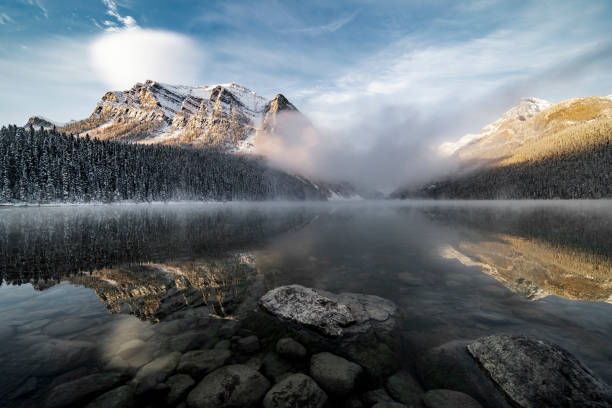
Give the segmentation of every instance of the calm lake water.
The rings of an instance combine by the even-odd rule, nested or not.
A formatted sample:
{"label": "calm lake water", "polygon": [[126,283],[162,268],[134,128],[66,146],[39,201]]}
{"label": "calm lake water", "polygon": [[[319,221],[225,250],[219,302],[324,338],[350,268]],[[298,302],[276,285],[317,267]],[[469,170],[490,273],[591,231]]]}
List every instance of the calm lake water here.
{"label": "calm lake water", "polygon": [[612,201],[544,202],[389,202],[176,204],[0,208],[0,368],[0,406],[31,406],[54,386],[117,363],[117,350],[128,341],[146,341],[150,351],[130,362],[134,368],[145,363],[162,350],[187,350],[194,347],[192,339],[225,318],[241,318],[265,290],[293,282],[334,292],[357,292],[377,295],[394,301],[405,314],[401,335],[409,352],[403,357],[407,365],[424,350],[455,339],[472,339],[492,333],[519,333],[537,336],[559,344],[573,353],[606,382],[612,381]]}

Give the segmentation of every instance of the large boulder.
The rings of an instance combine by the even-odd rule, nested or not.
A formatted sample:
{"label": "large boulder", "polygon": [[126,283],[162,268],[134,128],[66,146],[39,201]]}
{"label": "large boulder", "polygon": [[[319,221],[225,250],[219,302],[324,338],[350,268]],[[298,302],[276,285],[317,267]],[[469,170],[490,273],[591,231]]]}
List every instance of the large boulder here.
{"label": "large boulder", "polygon": [[327,400],[327,395],[317,384],[313,379],[303,374],[299,373],[291,375],[278,383],[265,395],[263,402],[264,408],[291,408],[295,407],[306,408],[322,408],[325,404]]}
{"label": "large boulder", "polygon": [[323,290],[307,288],[300,285],[289,285],[279,287],[271,290],[261,297],[260,302],[262,309],[278,318],[313,330],[325,336],[332,338],[346,337],[367,332],[373,329],[378,330],[389,331],[395,327],[397,323],[395,317],[398,309],[393,302],[376,296],[350,293],[334,294]]}
{"label": "large boulder", "polygon": [[513,403],[522,407],[612,407],[612,390],[570,353],[558,346],[539,339],[518,335],[494,335],[478,339],[467,346],[467,350],[478,362],[482,368],[504,392]]}
{"label": "large boulder", "polygon": [[311,359],[310,372],[312,376],[324,389],[333,394],[338,395],[344,395],[348,394],[355,389],[357,380],[363,370],[360,366],[343,358],[327,352],[314,354]]}
{"label": "large boulder", "polygon": [[245,365],[230,365],[218,369],[207,375],[189,394],[186,401],[189,408],[231,408],[244,407],[246,408],[256,406],[262,399],[270,387],[269,381],[258,372],[251,368]]}

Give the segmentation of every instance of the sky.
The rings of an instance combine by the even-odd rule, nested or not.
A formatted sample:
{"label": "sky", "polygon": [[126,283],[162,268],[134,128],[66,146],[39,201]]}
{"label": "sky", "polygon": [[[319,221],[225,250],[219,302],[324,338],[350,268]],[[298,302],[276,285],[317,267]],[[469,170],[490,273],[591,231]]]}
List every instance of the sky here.
{"label": "sky", "polygon": [[612,3],[608,0],[570,1],[557,0],[521,1],[481,0],[468,1],[440,0],[314,1],[60,0],[3,0],[0,5],[0,123],[23,123],[35,113],[60,122],[88,117],[105,91],[126,89],[147,79],[174,84],[196,85],[237,82],[268,98],[281,92],[310,118],[320,132],[316,143],[310,143],[311,164],[323,173],[361,180],[373,185],[391,184],[429,172],[432,166],[443,167],[426,153],[436,144],[476,132],[517,103],[520,97],[534,96],[554,102],[573,97],[612,94]]}

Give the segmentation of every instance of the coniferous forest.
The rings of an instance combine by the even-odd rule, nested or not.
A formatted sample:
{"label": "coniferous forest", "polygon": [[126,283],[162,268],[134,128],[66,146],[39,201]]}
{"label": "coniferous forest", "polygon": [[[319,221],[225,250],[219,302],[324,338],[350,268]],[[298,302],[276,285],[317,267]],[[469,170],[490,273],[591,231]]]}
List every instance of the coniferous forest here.
{"label": "coniferous forest", "polygon": [[197,149],[169,146],[154,146],[129,144],[91,139],[87,136],[81,138],[51,130],[24,128],[13,125],[0,129],[0,203],[111,202],[115,201],[224,200],[311,199],[324,199],[323,195],[311,184],[299,178],[268,167],[262,160],[225,153],[211,149]]}

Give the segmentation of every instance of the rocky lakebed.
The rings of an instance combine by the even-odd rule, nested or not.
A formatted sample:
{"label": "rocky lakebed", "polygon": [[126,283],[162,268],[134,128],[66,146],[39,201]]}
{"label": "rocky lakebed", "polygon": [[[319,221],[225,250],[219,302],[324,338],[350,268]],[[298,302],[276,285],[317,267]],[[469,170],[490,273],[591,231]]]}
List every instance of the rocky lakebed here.
{"label": "rocky lakebed", "polygon": [[[157,325],[120,314],[110,321],[83,318],[50,323],[44,318],[10,330],[28,334],[30,344],[21,358],[38,361],[31,374],[17,380],[6,402],[8,406],[73,407],[170,407],[193,408],[250,407],[280,408],[363,407],[390,408],[413,407],[441,408],[462,407],[612,407],[612,390],[571,354],[555,344],[533,337],[495,333],[468,341],[451,341],[418,354],[411,350],[401,338],[402,311],[392,302],[377,296],[352,293],[337,294],[298,285],[288,285],[274,288],[240,310],[230,320],[212,316],[204,306],[169,312]],[[10,360],[16,365],[21,364],[18,358]]]}

